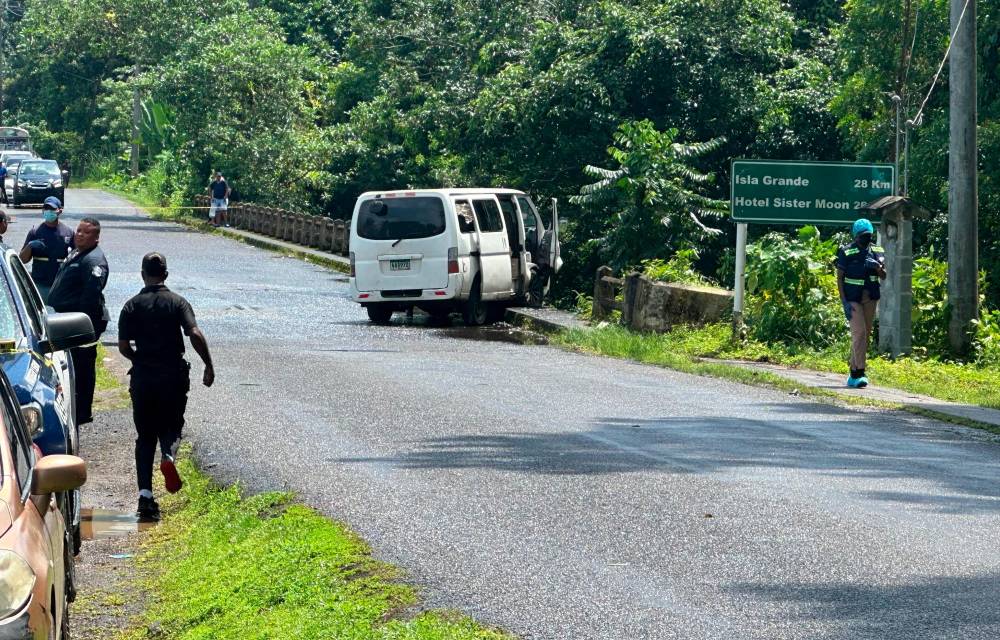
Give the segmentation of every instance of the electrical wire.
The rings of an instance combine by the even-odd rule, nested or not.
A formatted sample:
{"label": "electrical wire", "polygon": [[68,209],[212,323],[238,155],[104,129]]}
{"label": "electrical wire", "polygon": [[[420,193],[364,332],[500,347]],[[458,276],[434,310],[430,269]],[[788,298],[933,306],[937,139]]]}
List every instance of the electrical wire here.
{"label": "electrical wire", "polygon": [[961,13],[953,31],[951,32],[950,39],[948,46],[940,64],[934,76],[930,87],[916,114],[913,119],[909,120],[907,124],[914,126],[919,126],[922,120],[923,111],[935,88],[946,61],[948,60],[957,33],[964,19],[971,1],[972,0],[966,0]]}

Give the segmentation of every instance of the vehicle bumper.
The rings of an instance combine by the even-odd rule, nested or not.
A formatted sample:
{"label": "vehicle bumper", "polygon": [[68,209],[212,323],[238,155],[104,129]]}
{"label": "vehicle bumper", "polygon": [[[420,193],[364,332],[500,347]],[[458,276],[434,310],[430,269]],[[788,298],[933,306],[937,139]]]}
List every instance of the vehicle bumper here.
{"label": "vehicle bumper", "polygon": [[435,289],[408,290],[403,292],[393,291],[358,291],[354,277],[349,279],[350,297],[354,301],[364,305],[375,303],[397,303],[403,306],[424,302],[443,302],[455,300],[462,291],[463,279],[462,274],[450,274],[447,287]]}
{"label": "vehicle bumper", "polygon": [[19,614],[0,621],[0,640],[45,640],[48,636],[49,626],[46,622],[46,617],[40,612],[35,616],[31,615],[33,603],[29,603]]}
{"label": "vehicle bumper", "polygon": [[61,200],[64,193],[64,188],[32,189],[28,189],[20,188],[14,193],[14,197],[21,203],[43,203],[46,198],[51,197],[59,197]]}

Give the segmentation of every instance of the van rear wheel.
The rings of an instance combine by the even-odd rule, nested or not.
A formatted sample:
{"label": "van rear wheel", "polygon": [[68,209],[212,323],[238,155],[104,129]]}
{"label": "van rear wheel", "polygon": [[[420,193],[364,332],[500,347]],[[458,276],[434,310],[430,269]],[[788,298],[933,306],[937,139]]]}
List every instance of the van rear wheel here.
{"label": "van rear wheel", "polygon": [[385,325],[389,324],[393,313],[393,309],[391,306],[383,304],[371,304],[366,307],[367,313],[369,318],[372,323],[380,325]]}
{"label": "van rear wheel", "polygon": [[488,318],[488,308],[487,303],[482,300],[481,289],[481,280],[477,277],[470,292],[469,298],[465,303],[462,310],[463,317],[467,326],[479,326],[485,324]]}

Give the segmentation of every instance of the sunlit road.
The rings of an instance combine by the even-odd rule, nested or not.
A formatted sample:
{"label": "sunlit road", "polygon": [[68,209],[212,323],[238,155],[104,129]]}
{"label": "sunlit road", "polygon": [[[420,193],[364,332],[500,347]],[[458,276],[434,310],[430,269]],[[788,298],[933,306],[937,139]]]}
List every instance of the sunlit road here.
{"label": "sunlit road", "polygon": [[[721,638],[999,638],[1000,623],[1000,444],[936,422],[893,413],[846,410],[771,391],[536,346],[463,339],[461,330],[406,326],[375,328],[346,296],[344,276],[315,266],[140,216],[121,201],[92,190],[68,194],[69,223],[90,211],[105,221],[102,242],[113,270],[107,297],[115,319],[122,303],[139,288],[140,255],[155,249],[168,255],[171,286],[192,302],[217,359],[217,387],[193,391],[186,434],[211,472],[224,481],[239,480],[252,490],[290,489],[330,516],[347,522],[370,541],[378,556],[402,566],[431,606],[454,608],[527,638]],[[22,212],[6,239],[17,245],[38,211]]]}

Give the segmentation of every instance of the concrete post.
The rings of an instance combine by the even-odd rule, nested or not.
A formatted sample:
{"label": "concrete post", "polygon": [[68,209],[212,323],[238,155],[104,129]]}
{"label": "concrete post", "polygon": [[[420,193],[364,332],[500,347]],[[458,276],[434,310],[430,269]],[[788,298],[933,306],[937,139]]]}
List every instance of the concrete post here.
{"label": "concrete post", "polygon": [[881,246],[885,249],[885,267],[888,274],[881,287],[881,298],[878,308],[879,325],[878,346],[879,351],[894,358],[911,353],[912,346],[912,276],[913,262],[912,239],[912,220],[900,212],[884,215],[879,232]]}

